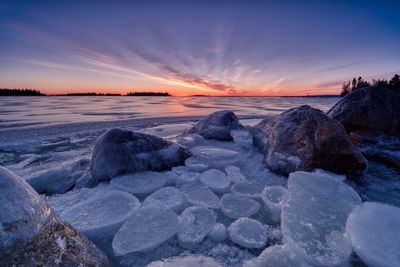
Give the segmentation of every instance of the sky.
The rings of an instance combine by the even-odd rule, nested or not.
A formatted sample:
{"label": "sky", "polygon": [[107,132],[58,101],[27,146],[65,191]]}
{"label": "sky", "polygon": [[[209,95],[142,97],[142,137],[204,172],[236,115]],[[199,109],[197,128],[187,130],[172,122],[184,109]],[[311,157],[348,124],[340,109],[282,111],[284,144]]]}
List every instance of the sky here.
{"label": "sky", "polygon": [[167,91],[176,96],[195,95],[263,95],[267,96],[339,94],[343,82],[355,76],[361,76],[367,79],[378,78],[390,78],[395,73],[400,73],[400,1],[234,1],[100,1],[36,1],[0,0],[0,88],[34,88],[48,94],[72,92],[93,92],[125,93],[129,91]]}

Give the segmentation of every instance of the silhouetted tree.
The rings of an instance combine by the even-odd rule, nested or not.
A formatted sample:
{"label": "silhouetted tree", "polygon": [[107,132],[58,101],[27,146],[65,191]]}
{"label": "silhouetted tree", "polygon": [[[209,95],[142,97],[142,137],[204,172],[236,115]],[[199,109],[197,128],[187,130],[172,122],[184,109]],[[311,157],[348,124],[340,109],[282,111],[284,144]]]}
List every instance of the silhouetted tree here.
{"label": "silhouetted tree", "polygon": [[[400,75],[396,74],[389,80],[383,79],[373,79],[372,81],[372,85],[392,90],[398,93],[400,93]],[[350,81],[343,83],[342,90],[340,94],[340,96],[344,96],[358,89],[365,87],[370,86],[369,82],[364,80],[362,77],[358,77],[358,79],[354,78]]]}

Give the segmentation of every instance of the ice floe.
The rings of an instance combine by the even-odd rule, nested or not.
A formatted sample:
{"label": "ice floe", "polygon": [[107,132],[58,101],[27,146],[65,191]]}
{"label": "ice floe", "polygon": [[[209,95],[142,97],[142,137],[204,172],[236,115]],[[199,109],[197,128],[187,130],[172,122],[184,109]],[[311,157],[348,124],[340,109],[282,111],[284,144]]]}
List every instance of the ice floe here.
{"label": "ice floe", "polygon": [[258,202],[248,197],[235,194],[226,194],[221,197],[221,209],[224,214],[228,217],[233,219],[237,219],[241,217],[248,217],[258,212],[260,205]]}
{"label": "ice floe", "polygon": [[238,194],[239,195],[246,196],[254,198],[259,198],[261,197],[264,186],[260,185],[259,183],[253,182],[237,182],[239,183],[234,183],[231,188],[232,193]]}
{"label": "ice floe", "polygon": [[182,213],[180,217],[180,227],[177,235],[180,245],[186,248],[191,248],[199,244],[204,239],[215,224],[217,217],[216,213],[212,210],[208,208],[204,207],[198,207],[194,206],[185,209]]}
{"label": "ice floe", "polygon": [[125,222],[115,235],[112,243],[112,247],[116,255],[124,255],[133,252],[140,252],[152,250],[174,236],[179,227],[178,216],[171,210],[158,207],[144,207],[139,210]]}
{"label": "ice floe", "polygon": [[212,146],[197,146],[193,148],[192,147],[191,151],[194,157],[198,158],[198,159],[207,164],[211,167],[216,168],[221,168],[230,165],[234,164],[240,160],[240,154],[235,151],[223,148]]}
{"label": "ice floe", "polygon": [[147,195],[163,187],[166,183],[166,175],[162,172],[143,171],[145,172],[141,172],[130,174],[124,175],[116,177],[111,181],[111,185],[120,190],[128,192],[135,195]]}
{"label": "ice floe", "polygon": [[173,187],[164,187],[156,191],[147,197],[146,198],[143,203],[143,206],[161,206],[165,208],[175,210],[173,211],[178,211],[183,207],[184,201],[182,194],[181,194],[177,188]]}
{"label": "ice floe", "polygon": [[184,195],[186,200],[193,205],[197,205],[206,207],[214,209],[218,209],[219,207],[219,198],[204,184],[197,182],[193,182],[195,183],[186,184],[182,186],[181,186],[180,190],[183,195]]}
{"label": "ice floe", "polygon": [[211,169],[204,172],[200,175],[200,181],[209,187],[214,191],[218,193],[225,193],[229,191],[230,190],[231,180],[225,173],[216,169]]}
{"label": "ice floe", "polygon": [[242,217],[232,223],[228,229],[229,236],[232,241],[237,244],[243,247],[248,248],[261,248],[265,246],[267,242],[268,236],[267,228],[263,224],[258,221],[246,217]]}
{"label": "ice floe", "polygon": [[190,267],[223,267],[223,266],[216,262],[213,258],[200,255],[190,255],[188,256],[180,256],[174,257],[159,261],[153,262],[146,267]]}
{"label": "ice floe", "polygon": [[273,223],[280,223],[283,198],[287,190],[284,187],[280,186],[267,186],[269,187],[265,187],[262,193],[262,199],[265,205],[266,211],[268,215],[268,219]]}
{"label": "ice floe", "polygon": [[222,242],[226,240],[227,238],[227,231],[226,226],[220,223],[216,223],[210,231],[208,235],[208,237],[214,241],[218,242]]}
{"label": "ice floe", "polygon": [[347,220],[346,229],[350,236],[351,242],[354,250],[364,263],[369,266],[384,267],[396,267],[400,266],[400,208],[382,203],[372,202],[365,202],[362,204],[354,208]]}

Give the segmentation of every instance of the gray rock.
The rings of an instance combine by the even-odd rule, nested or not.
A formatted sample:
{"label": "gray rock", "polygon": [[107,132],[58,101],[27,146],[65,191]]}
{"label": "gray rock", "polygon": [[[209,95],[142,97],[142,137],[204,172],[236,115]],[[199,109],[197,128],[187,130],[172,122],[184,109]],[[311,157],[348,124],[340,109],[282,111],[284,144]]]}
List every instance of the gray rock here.
{"label": "gray rock", "polygon": [[348,132],[357,131],[363,131],[382,132],[389,135],[400,135],[400,95],[390,90],[383,88],[372,86],[361,89],[359,89],[346,96],[342,99],[333,107],[328,111],[328,115],[333,118],[340,121]]}
{"label": "gray rock", "polygon": [[110,266],[108,260],[100,250],[92,243],[70,225],[61,219],[27,183],[21,178],[5,168],[0,167],[0,261],[2,266]]}
{"label": "gray rock", "polygon": [[96,184],[103,181],[109,180],[113,177],[124,174],[138,172],[147,170],[156,171],[168,170],[175,166],[183,165],[186,158],[190,157],[190,152],[184,147],[156,136],[115,128],[109,130],[100,136],[96,141],[91,159],[92,185]]}
{"label": "gray rock", "polygon": [[201,120],[188,131],[188,133],[196,133],[202,136],[207,139],[214,139],[224,141],[229,141],[233,140],[230,131],[233,130],[238,130],[245,129],[243,125],[241,125],[238,119],[235,114],[231,111],[227,110],[222,111],[214,112]]}
{"label": "gray rock", "polygon": [[292,172],[302,170],[311,170],[315,168],[321,168],[343,174],[361,174],[366,168],[367,164],[365,159],[362,155],[354,146],[342,125],[337,121],[329,117],[321,111],[305,105],[300,107],[291,109],[279,115],[267,117],[251,129],[255,145],[259,148],[264,155],[264,160],[268,168],[280,174],[287,175]]}

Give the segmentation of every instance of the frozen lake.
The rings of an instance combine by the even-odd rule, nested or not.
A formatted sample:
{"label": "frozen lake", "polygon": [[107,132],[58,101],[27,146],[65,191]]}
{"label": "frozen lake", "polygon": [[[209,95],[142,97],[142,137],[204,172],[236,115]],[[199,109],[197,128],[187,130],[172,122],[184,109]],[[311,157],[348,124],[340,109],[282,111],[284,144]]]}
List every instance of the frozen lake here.
{"label": "frozen lake", "polygon": [[326,111],[339,100],[335,97],[137,97],[115,96],[48,96],[46,97],[0,97],[0,130],[67,123],[106,121],[166,117],[199,116],[206,115],[218,110],[227,109],[234,111],[238,115],[256,116],[280,113],[290,108],[306,104],[319,109]]}

